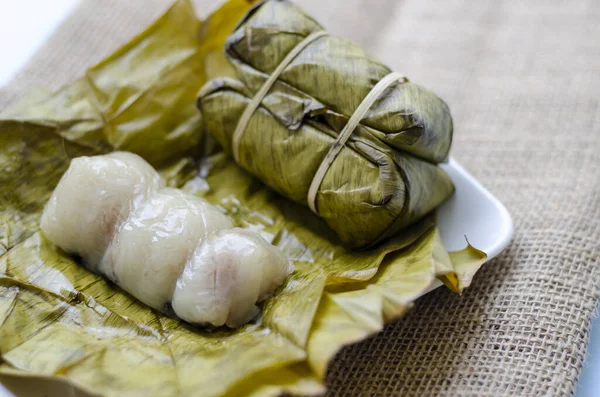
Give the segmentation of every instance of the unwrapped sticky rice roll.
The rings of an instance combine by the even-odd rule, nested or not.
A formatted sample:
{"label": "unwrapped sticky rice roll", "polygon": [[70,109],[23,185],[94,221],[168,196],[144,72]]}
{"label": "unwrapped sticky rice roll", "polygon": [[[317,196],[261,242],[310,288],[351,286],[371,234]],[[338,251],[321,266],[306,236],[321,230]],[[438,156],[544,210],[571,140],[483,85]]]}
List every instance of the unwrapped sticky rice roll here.
{"label": "unwrapped sticky rice roll", "polygon": [[105,276],[144,303],[158,310],[172,314],[193,324],[238,327],[253,318],[258,311],[256,303],[271,295],[293,270],[292,264],[282,252],[255,232],[233,227],[231,220],[216,207],[204,200],[178,189],[166,188],[158,173],[140,157],[132,153],[116,152],[108,155],[75,158],[58,184],[42,215],[41,228],[45,236],[53,243],[68,253],[79,255],[87,268]]}

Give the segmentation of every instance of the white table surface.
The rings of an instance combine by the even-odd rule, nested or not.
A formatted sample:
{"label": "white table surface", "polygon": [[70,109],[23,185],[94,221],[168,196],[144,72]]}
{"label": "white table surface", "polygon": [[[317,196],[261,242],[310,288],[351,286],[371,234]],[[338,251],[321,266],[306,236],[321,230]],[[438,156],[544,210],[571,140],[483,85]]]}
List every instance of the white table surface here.
{"label": "white table surface", "polygon": [[[45,40],[80,0],[22,0],[16,1],[0,0],[0,53],[2,57],[0,64],[0,89],[27,61],[32,54],[43,44]],[[600,320],[597,314],[593,326],[586,360],[575,397],[600,397]],[[13,396],[0,385],[0,397]],[[33,14],[31,10],[37,10]]]}

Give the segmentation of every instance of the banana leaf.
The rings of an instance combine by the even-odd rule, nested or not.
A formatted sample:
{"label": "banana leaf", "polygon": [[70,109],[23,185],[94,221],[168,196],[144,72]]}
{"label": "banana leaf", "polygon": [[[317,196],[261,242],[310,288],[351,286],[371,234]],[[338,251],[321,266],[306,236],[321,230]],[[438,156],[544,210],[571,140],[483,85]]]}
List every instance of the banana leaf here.
{"label": "banana leaf", "polygon": [[[213,146],[207,152],[193,101],[195,93],[210,75],[230,73],[222,55],[216,51],[251,4],[242,0],[231,0],[204,22],[197,21],[189,1],[179,0],[152,26],[78,80],[54,94],[32,94],[0,116],[0,360],[0,373],[8,375],[60,379],[91,393],[106,396],[269,396],[281,393],[314,394],[324,392],[323,377],[328,363],[343,345],[356,342],[380,330],[384,324],[400,317],[418,297],[440,280],[457,293],[467,286],[485,258],[485,254],[469,246],[461,252],[448,254],[441,244],[433,216],[428,216],[376,248],[357,252],[346,249],[324,221],[304,207],[281,197],[234,163],[227,155]],[[147,307],[111,283],[90,272],[48,242],[38,230],[43,206],[73,157],[102,153],[116,149],[132,149],[157,166],[169,184],[192,192],[221,207],[239,226],[255,230],[281,249],[295,262],[296,272],[262,307],[262,317],[238,330],[218,329],[210,333],[177,321]],[[200,152],[213,154],[198,157]]]}
{"label": "banana leaf", "polygon": [[[453,126],[448,106],[430,91],[405,79],[387,88],[363,118],[325,175],[315,200],[318,213],[348,246],[358,248],[373,246],[423,217],[453,193],[453,185],[449,177],[437,164],[447,159],[452,140]],[[283,71],[252,116],[239,142],[238,161],[241,166],[275,190],[298,203],[306,205],[309,188],[317,169],[334,141],[355,110],[379,80],[391,72],[387,67],[376,61],[358,45],[335,36],[321,37],[303,49]],[[254,7],[241,21],[225,43],[225,54],[237,73],[236,78],[222,77],[209,82],[201,91],[198,103],[208,129],[225,149],[230,152],[236,126],[249,102],[290,51],[307,36],[324,28],[287,0],[267,0]]]}

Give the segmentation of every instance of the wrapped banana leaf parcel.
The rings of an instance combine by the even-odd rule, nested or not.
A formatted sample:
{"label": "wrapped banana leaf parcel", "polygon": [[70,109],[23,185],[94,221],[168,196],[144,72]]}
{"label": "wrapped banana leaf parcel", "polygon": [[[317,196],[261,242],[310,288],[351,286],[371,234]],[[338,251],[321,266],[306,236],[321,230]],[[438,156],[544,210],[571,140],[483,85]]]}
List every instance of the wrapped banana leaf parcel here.
{"label": "wrapped banana leaf parcel", "polygon": [[[285,392],[304,395],[322,394],[328,365],[342,346],[364,340],[404,314],[417,299],[441,281],[457,294],[467,287],[487,256],[471,246],[456,252],[446,252],[434,216],[425,216],[452,192],[452,183],[436,164],[447,157],[453,125],[446,106],[438,98],[370,59],[357,45],[323,34],[320,26],[286,1],[268,1],[251,9],[249,0],[230,0],[203,21],[198,20],[190,0],[178,0],[158,20],[80,78],[55,93],[31,93],[0,115],[0,375],[61,380],[98,396],[177,397],[273,396]],[[214,325],[233,325],[209,330],[197,325],[205,321],[187,315],[197,301],[185,297],[210,290],[172,283],[180,274],[171,269],[186,252],[199,252],[188,263],[200,263],[213,252],[194,249],[229,233],[250,237],[249,246],[264,247],[266,265],[280,264],[275,282],[257,295],[248,282],[239,284],[231,309],[244,309],[238,318],[204,319]],[[217,267],[235,261],[261,291],[260,268],[247,266],[237,258],[206,259]],[[220,79],[207,84],[200,98],[201,116],[193,100],[211,77],[237,75],[239,79]],[[197,236],[205,219],[211,218],[215,235]],[[227,152],[233,153],[238,162],[212,142],[204,127],[208,127]],[[162,224],[184,225],[165,235]],[[259,299],[256,309],[246,293]],[[203,273],[189,272],[191,282]],[[209,271],[200,281],[211,284]]]}
{"label": "wrapped banana leaf parcel", "polygon": [[357,249],[375,245],[422,218],[438,206],[453,193],[453,185],[449,177],[437,164],[447,159],[452,140],[453,126],[448,106],[434,94],[374,60],[359,45],[326,33],[320,25],[287,0],[269,0],[256,5],[239,23],[225,43],[225,54],[237,73],[237,79],[218,78],[203,86],[197,103],[209,131],[243,168],[289,199],[308,206],[332,228],[346,245]]}

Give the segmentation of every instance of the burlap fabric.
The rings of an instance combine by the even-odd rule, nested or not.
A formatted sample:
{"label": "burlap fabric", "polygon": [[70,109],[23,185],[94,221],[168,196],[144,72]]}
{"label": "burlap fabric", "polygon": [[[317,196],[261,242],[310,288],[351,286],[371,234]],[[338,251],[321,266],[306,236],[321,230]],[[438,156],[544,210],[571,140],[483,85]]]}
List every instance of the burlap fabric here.
{"label": "burlap fabric", "polygon": [[[560,396],[573,394],[585,355],[590,322],[600,291],[600,76],[600,46],[596,43],[600,33],[600,1],[533,0],[528,2],[487,0],[481,1],[424,2],[417,0],[296,0],[333,33],[346,36],[366,46],[385,63],[438,93],[452,107],[456,131],[453,155],[507,205],[516,223],[516,236],[509,248],[480,271],[471,287],[461,298],[441,289],[421,299],[411,313],[370,340],[344,349],[331,366],[327,379],[331,395],[376,396],[484,395]],[[91,1],[83,2],[0,95],[0,108],[34,85],[55,88],[73,79],[144,27],[167,7],[163,1]],[[197,1],[201,15],[217,7],[217,0]]]}

